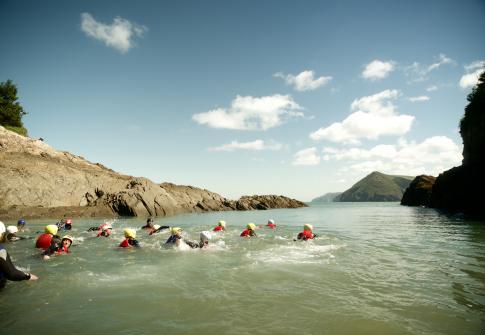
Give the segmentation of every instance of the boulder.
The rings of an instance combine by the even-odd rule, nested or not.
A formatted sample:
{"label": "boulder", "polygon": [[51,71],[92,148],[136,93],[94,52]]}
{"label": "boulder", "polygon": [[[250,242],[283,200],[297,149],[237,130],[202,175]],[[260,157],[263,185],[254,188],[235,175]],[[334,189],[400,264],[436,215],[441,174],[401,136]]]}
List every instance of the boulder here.
{"label": "boulder", "polygon": [[436,177],[424,175],[421,175],[416,177],[410,184],[404,193],[401,201],[401,205],[414,206],[429,206],[433,186],[436,180]]}

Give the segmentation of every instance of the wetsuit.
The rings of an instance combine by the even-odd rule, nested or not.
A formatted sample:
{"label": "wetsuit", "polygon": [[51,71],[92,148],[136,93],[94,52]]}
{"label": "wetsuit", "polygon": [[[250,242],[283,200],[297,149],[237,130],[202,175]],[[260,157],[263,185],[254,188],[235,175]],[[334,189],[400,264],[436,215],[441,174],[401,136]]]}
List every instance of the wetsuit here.
{"label": "wetsuit", "polygon": [[177,239],[178,240],[180,240],[183,238],[177,235],[171,235],[167,240],[165,243],[166,245],[169,244],[176,244]]}
{"label": "wetsuit", "polygon": [[110,232],[109,228],[108,230],[99,230],[97,236],[95,237],[109,237],[111,233]]}
{"label": "wetsuit", "polygon": [[267,226],[268,227],[272,229],[275,229],[276,228],[276,224],[270,223],[268,223]]}
{"label": "wetsuit", "polygon": [[310,231],[304,230],[298,234],[297,239],[305,240],[312,239],[317,235],[314,234]]}
{"label": "wetsuit", "polygon": [[58,238],[53,238],[51,244],[49,248],[45,250],[44,255],[48,255],[49,256],[55,254],[69,253],[69,248],[62,245],[62,241]]}
{"label": "wetsuit", "polygon": [[11,260],[9,255],[6,250],[0,244],[0,290],[6,285],[6,280],[16,281],[29,280],[31,276],[30,274],[16,269]]}
{"label": "wetsuit", "polygon": [[219,231],[223,231],[224,230],[222,226],[216,226],[213,230],[213,231],[218,232]]}
{"label": "wetsuit", "polygon": [[135,247],[140,247],[140,246],[139,242],[135,239],[129,239],[127,238],[121,242],[119,246],[120,247],[124,248],[132,246]]}
{"label": "wetsuit", "polygon": [[7,239],[9,242],[13,242],[26,239],[26,237],[23,237],[9,234],[7,237]]}
{"label": "wetsuit", "polygon": [[255,238],[256,234],[253,230],[251,230],[247,229],[243,231],[240,235],[240,237],[254,236]]}

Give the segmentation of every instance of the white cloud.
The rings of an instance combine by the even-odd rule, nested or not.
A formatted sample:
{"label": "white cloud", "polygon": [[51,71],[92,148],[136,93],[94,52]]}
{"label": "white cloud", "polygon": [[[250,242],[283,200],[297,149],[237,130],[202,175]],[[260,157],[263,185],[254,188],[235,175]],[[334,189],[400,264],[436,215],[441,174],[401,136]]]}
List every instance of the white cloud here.
{"label": "white cloud", "polygon": [[409,97],[408,100],[412,102],[421,102],[428,101],[431,99],[427,96],[418,96],[414,97]]}
{"label": "white cloud", "polygon": [[393,61],[385,61],[375,60],[368,64],[367,64],[365,68],[362,73],[362,77],[366,79],[373,80],[378,80],[388,77],[389,73],[393,71],[395,66]]}
{"label": "white cloud", "polygon": [[466,73],[460,78],[459,85],[462,88],[469,88],[473,87],[478,83],[478,79],[480,75],[484,70],[485,72],[485,61],[475,61],[470,64],[466,65],[465,64],[465,69]]}
{"label": "white cloud", "polygon": [[320,162],[320,158],[317,154],[317,150],[314,146],[310,148],[304,149],[297,152],[294,156],[294,160],[292,164],[295,165],[307,165],[305,166],[318,165]]}
{"label": "white cloud", "polygon": [[221,151],[232,152],[238,150],[263,151],[261,150],[279,150],[282,148],[282,144],[271,141],[270,143],[266,143],[262,140],[259,139],[254,141],[246,142],[231,141],[230,143],[222,145],[218,147],[209,148],[208,151]]}
{"label": "white cloud", "polygon": [[323,127],[310,134],[310,138],[314,140],[325,140],[344,143],[355,144],[360,143],[360,139],[376,139],[381,136],[392,135],[402,135],[406,133],[410,130],[414,117],[409,115],[398,115],[395,111],[395,105],[391,102],[399,96],[398,90],[386,90],[371,96],[367,96],[353,101],[350,108],[354,112],[341,122],[337,122],[327,127]]}
{"label": "white cloud", "polygon": [[291,118],[298,117],[303,117],[302,108],[288,95],[276,95],[270,96],[257,97],[247,96],[238,96],[232,101],[230,109],[218,108],[204,113],[194,114],[191,119],[200,124],[215,128],[220,128],[240,130],[266,130],[280,125]]}
{"label": "white cloud", "polygon": [[426,89],[427,92],[437,91],[438,89],[439,88],[435,85],[431,85],[433,86],[430,86],[427,88]]}
{"label": "white cloud", "polygon": [[311,70],[306,70],[296,75],[292,75],[290,74],[286,75],[279,73],[274,74],[274,77],[276,77],[284,79],[287,85],[291,85],[295,89],[298,91],[303,91],[314,90],[326,84],[332,80],[332,76],[322,76],[318,78],[315,78],[315,73]]}
{"label": "white cloud", "polygon": [[[436,136],[426,139],[420,143],[403,141],[401,139],[397,145],[378,145],[370,149],[352,148],[339,149],[330,147],[323,148],[324,157],[328,161],[346,161],[350,171],[358,174],[371,172],[377,170],[384,173],[410,175],[429,174],[437,176],[441,172],[449,168],[460,164],[462,157],[460,147],[449,138],[444,136]],[[353,164],[352,161],[359,161]]]}
{"label": "white cloud", "polygon": [[444,65],[454,65],[457,63],[452,59],[443,54],[440,54],[438,61],[430,65],[421,65],[420,63],[416,62],[409,66],[403,69],[405,73],[412,78],[412,81],[423,81],[428,79],[428,75],[433,71],[436,70]]}
{"label": "white cloud", "polygon": [[133,39],[136,36],[141,37],[148,29],[147,27],[138,25],[120,17],[116,17],[111,25],[102,23],[95,20],[91,14],[87,13],[81,13],[81,29],[89,36],[103,42],[108,46],[116,49],[122,53],[125,53],[134,46]]}

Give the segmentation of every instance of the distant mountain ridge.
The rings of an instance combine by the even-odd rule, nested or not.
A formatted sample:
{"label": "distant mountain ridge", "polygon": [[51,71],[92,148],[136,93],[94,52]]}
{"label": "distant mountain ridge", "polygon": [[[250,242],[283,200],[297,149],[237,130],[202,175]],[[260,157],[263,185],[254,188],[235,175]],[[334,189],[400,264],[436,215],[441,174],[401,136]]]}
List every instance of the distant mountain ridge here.
{"label": "distant mountain ridge", "polygon": [[359,181],[340,195],[337,201],[342,202],[368,202],[401,201],[404,192],[414,178],[411,176],[388,175],[375,171]]}
{"label": "distant mountain ridge", "polygon": [[312,204],[326,203],[339,201],[339,196],[343,193],[341,192],[330,192],[332,193],[327,193],[319,197],[313,199],[309,202]]}

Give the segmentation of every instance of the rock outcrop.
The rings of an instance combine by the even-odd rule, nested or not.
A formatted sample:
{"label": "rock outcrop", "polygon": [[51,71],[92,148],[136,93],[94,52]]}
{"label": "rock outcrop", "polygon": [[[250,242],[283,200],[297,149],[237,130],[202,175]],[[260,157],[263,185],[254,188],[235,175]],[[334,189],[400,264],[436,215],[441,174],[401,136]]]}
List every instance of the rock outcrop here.
{"label": "rock outcrop", "polygon": [[336,201],[345,202],[375,202],[400,201],[404,191],[412,181],[413,177],[403,176],[388,175],[375,171],[365,177],[352,186],[352,187],[341,194]]}
{"label": "rock outcrop", "polygon": [[420,175],[415,178],[411,183],[404,193],[401,201],[401,205],[414,206],[429,206],[433,186],[436,180],[436,177],[424,175]]}
{"label": "rock outcrop", "polygon": [[484,202],[485,204],[485,72],[483,72],[480,77],[477,85],[468,97],[469,104],[465,107],[465,114],[460,123],[460,132],[464,144],[462,165],[451,169],[444,172],[439,175],[433,187],[430,202],[430,207],[460,212],[468,215],[478,217],[485,217]]}
{"label": "rock outcrop", "polygon": [[0,126],[0,218],[35,217],[60,217],[67,213],[72,216],[106,216],[110,215],[137,216],[167,216],[180,213],[214,211],[262,209],[289,207],[301,207],[306,205],[298,201],[280,196],[263,196],[243,197],[237,201],[227,199],[214,192],[190,186],[175,185],[170,183],[157,184],[145,178],[120,174],[98,163],[92,163],[79,156],[65,152],[57,151],[42,141],[18,135]]}

